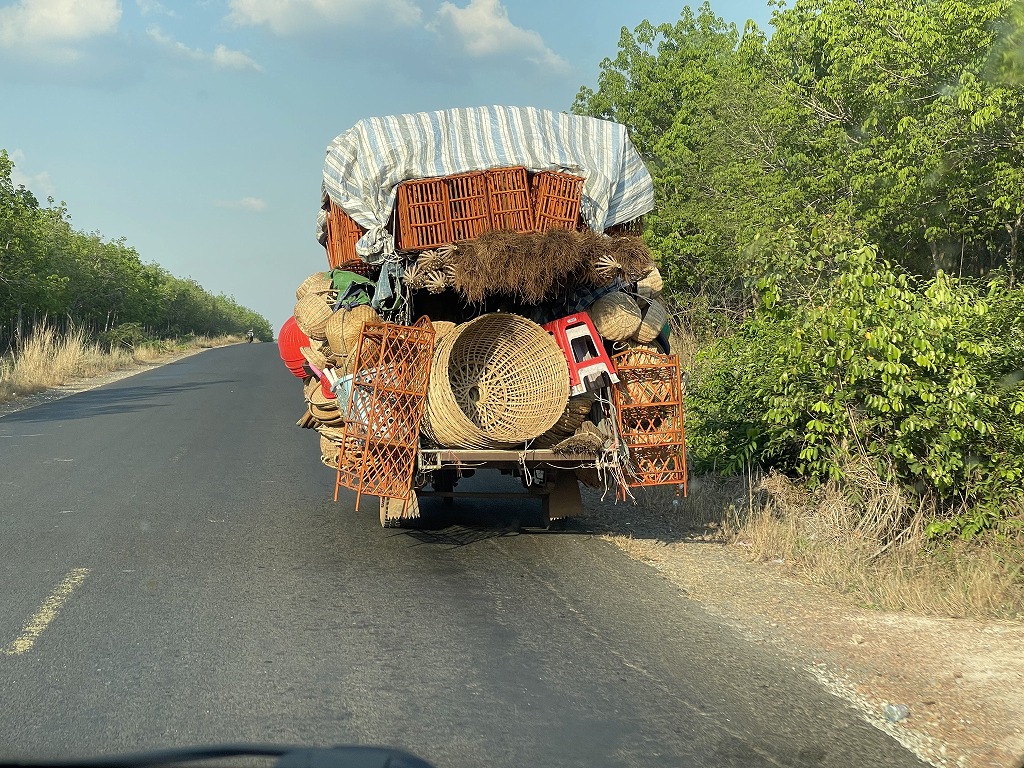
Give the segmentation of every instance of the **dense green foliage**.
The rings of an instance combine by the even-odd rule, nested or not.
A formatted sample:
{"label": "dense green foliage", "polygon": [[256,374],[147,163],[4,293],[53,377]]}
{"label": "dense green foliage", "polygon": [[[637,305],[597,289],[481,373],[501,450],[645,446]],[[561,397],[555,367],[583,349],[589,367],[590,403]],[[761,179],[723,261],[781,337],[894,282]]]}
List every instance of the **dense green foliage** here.
{"label": "dense green foliage", "polygon": [[705,312],[692,330],[706,342],[695,363],[688,402],[691,451],[698,465],[733,473],[751,465],[776,467],[814,483],[839,477],[852,455],[873,459],[881,476],[935,502],[931,532],[971,535],[1011,514],[1024,499],[1024,303],[1020,239],[1024,208],[1024,6],[1019,0],[799,0],[774,12],[770,37],[750,24],[742,33],[716,18],[707,4],[671,23],[622,31],[619,55],[602,63],[597,90],[581,88],[574,110],[627,124],[655,182],[657,209],[645,223],[645,235],[681,309],[707,305],[718,311],[712,329]]}
{"label": "dense green foliage", "polygon": [[33,194],[22,186],[15,187],[10,176],[14,166],[5,150],[0,150],[0,333],[33,318],[66,319],[112,341],[133,336],[170,337],[194,334],[211,336],[244,332],[251,326],[260,338],[270,340],[274,335],[267,320],[224,295],[212,295],[193,280],[176,278],[155,264],[143,264],[137,252],[122,240],[106,241],[98,234],[74,231],[65,207],[49,201],[49,207],[41,206]]}

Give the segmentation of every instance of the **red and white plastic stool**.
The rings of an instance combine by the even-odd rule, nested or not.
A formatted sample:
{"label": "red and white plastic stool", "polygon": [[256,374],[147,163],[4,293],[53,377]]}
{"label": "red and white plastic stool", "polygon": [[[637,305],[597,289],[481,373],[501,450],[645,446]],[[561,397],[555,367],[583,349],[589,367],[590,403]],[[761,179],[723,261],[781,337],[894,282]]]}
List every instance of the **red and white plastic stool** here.
{"label": "red and white plastic stool", "polygon": [[619,379],[597,331],[587,312],[581,312],[544,324],[544,329],[553,335],[567,361],[570,383],[570,395],[575,396],[610,385],[618,383]]}

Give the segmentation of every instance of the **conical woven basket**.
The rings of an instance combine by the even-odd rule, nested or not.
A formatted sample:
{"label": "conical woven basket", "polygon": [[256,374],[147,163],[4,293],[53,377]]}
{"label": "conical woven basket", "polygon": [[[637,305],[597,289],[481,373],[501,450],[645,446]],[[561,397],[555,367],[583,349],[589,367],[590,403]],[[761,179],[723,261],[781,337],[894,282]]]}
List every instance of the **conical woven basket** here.
{"label": "conical woven basket", "polygon": [[439,340],[435,348],[423,428],[428,437],[440,446],[472,448],[513,447],[546,432],[561,416],[567,404],[569,392],[568,371],[564,355],[552,337],[537,324],[517,315],[501,313],[483,315],[457,327]]}
{"label": "conical woven basket", "polygon": [[317,272],[307,277],[298,287],[296,291],[296,301],[311,293],[324,293],[333,290],[333,284],[329,274],[325,272]]}
{"label": "conical woven basket", "polygon": [[619,291],[606,294],[600,298],[587,310],[599,334],[608,341],[623,341],[634,336],[640,326],[642,319],[642,314],[635,300],[629,294]]}
{"label": "conical woven basket", "polygon": [[634,337],[638,341],[644,343],[651,342],[658,336],[668,319],[668,313],[665,305],[656,300],[650,300],[647,307],[643,311],[642,321]]}
{"label": "conical woven basket", "polygon": [[345,312],[342,320],[344,344],[346,350],[352,350],[356,348],[360,333],[364,322],[380,322],[381,318],[375,310],[368,305],[359,305]]}
{"label": "conical woven basket", "polygon": [[295,304],[294,315],[296,324],[310,339],[325,340],[324,330],[326,322],[333,312],[332,307],[324,294],[308,293]]}

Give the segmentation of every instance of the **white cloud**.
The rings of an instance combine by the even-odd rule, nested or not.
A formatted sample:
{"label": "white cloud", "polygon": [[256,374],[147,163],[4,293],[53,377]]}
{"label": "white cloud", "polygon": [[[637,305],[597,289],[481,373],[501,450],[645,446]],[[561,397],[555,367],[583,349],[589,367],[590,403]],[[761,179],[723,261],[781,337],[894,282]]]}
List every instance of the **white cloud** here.
{"label": "white cloud", "polygon": [[143,16],[154,15],[159,15],[171,17],[176,17],[176,13],[156,0],[136,0],[136,5]]}
{"label": "white cloud", "polygon": [[72,61],[78,58],[78,53],[72,44],[83,42],[93,37],[114,32],[120,21],[122,12],[119,0],[22,0],[14,4],[0,7],[0,48],[18,48],[30,51],[35,57]]}
{"label": "white cloud", "polygon": [[11,180],[14,187],[23,186],[34,194],[36,198],[42,202],[47,198],[55,194],[55,188],[47,170],[34,174],[26,174],[20,169],[25,161],[24,153],[20,150],[15,149],[10,152],[9,156],[14,165],[11,174]]}
{"label": "white cloud", "polygon": [[211,62],[217,67],[225,69],[263,71],[262,67],[254,60],[244,53],[232,50],[221,44],[210,53],[196,48],[191,48],[167,35],[158,26],[152,26],[147,29],[148,36],[161,46],[177,55],[194,61]]}
{"label": "white cloud", "polygon": [[238,200],[224,201],[216,201],[218,207],[235,210],[254,212],[262,212],[267,210],[267,204],[263,199],[254,197],[245,197]]}
{"label": "white cloud", "polygon": [[499,0],[470,0],[464,8],[449,2],[443,2],[429,28],[445,38],[454,38],[464,51],[473,57],[484,58],[509,55],[522,57],[534,64],[558,71],[566,71],[569,67],[567,62],[547,47],[540,34],[535,31],[521,28],[512,23],[505,8]]}
{"label": "white cloud", "polygon": [[284,36],[317,30],[327,26],[338,26],[363,22],[370,16],[386,19],[398,26],[411,26],[421,23],[422,13],[418,5],[411,0],[230,0],[228,21],[241,26],[266,26],[276,34]]}

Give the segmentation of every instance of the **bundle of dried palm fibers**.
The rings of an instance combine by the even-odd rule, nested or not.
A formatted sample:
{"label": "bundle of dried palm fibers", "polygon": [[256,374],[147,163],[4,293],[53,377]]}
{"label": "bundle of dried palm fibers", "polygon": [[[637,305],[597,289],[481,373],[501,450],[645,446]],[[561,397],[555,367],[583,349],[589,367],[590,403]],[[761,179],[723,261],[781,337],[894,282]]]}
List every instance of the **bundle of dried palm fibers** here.
{"label": "bundle of dried palm fibers", "polygon": [[597,235],[554,228],[542,233],[518,233],[507,230],[498,230],[484,233],[474,240],[462,242],[452,256],[452,287],[470,303],[481,303],[487,296],[496,295],[508,296],[528,304],[536,304],[565,292],[568,288],[589,284]]}
{"label": "bundle of dried palm fibers", "polygon": [[616,237],[606,239],[603,258],[598,260],[602,263],[602,271],[610,271],[617,267],[618,271],[615,276],[621,276],[629,282],[636,282],[651,272],[655,266],[645,242],[640,237]]}

